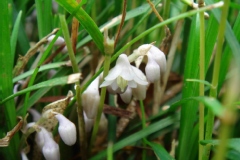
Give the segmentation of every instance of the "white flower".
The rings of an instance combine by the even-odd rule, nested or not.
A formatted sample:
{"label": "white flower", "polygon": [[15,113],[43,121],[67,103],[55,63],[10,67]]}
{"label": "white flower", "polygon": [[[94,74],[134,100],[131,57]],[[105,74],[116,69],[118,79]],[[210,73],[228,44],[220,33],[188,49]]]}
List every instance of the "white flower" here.
{"label": "white flower", "polygon": [[98,91],[99,83],[99,77],[97,77],[88,87],[83,93],[82,96],[82,105],[84,110],[86,114],[89,119],[94,119],[97,113],[99,103],[100,99],[99,90]]}
{"label": "white flower", "polygon": [[148,81],[152,83],[160,79],[160,72],[161,74],[164,73],[166,70],[166,58],[164,53],[159,49],[153,45],[151,44],[145,44],[138,47],[138,49],[133,52],[134,56],[129,57],[132,59],[135,58],[135,64],[136,62],[138,67],[142,61],[143,57],[144,56],[148,56],[148,61],[145,70]]}
{"label": "white flower", "polygon": [[64,116],[61,114],[57,114],[54,116],[58,119],[59,123],[58,131],[64,143],[70,146],[76,143],[76,138],[77,136],[75,124],[73,123]]}
{"label": "white flower", "polygon": [[130,64],[126,55],[125,54],[121,54],[117,59],[115,67],[110,70],[108,75],[105,77],[105,81],[99,86],[101,87],[110,86],[113,91],[118,91],[120,88],[120,92],[117,93],[123,93],[126,89],[128,85],[131,88],[136,88],[138,83],[139,84],[144,85],[148,85],[148,83],[145,79],[144,80],[145,76],[142,72],[142,71],[135,67],[131,65]]}
{"label": "white flower", "polygon": [[45,128],[41,127],[41,131],[39,131],[43,134],[44,140],[44,144],[42,148],[42,151],[44,156],[46,160],[60,160],[60,155],[59,148],[58,144],[54,141],[49,133]]}
{"label": "white flower", "polygon": [[[54,44],[55,46],[59,46],[65,43],[64,37],[63,39],[60,35],[55,42]],[[54,39],[55,35],[52,35],[47,38],[49,44],[53,39]]]}

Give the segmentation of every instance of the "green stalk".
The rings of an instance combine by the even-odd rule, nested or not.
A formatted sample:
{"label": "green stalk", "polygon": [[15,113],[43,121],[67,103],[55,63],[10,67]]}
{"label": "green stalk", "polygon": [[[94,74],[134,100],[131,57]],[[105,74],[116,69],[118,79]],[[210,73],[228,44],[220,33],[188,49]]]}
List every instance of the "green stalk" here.
{"label": "green stalk", "polygon": [[[83,113],[83,108],[81,104],[81,96],[80,81],[76,82],[76,92],[77,106],[78,120],[79,138],[80,142],[82,159],[87,159],[86,152],[87,143],[86,142],[86,138],[85,125]],[[74,52],[73,50],[71,41],[68,29],[67,24],[65,17],[65,15],[60,15],[60,21],[62,29],[62,30],[66,44],[71,62],[74,74],[75,73],[80,73],[80,71],[78,67]]]}
{"label": "green stalk", "polygon": [[[200,12],[199,14],[200,22],[200,55],[199,57],[200,61],[199,74],[200,72],[199,79],[201,80],[205,80],[205,27],[204,16],[204,12]],[[203,103],[200,103],[199,106],[199,142],[204,139],[204,108],[205,108]],[[204,151],[204,147],[199,143],[199,160],[202,160],[203,153]],[[204,96],[204,85],[205,84],[201,83],[199,85],[199,96]],[[200,0],[198,1],[199,7],[203,7],[204,1],[202,0]]]}
{"label": "green stalk", "polygon": [[[108,160],[110,160],[114,159],[113,148],[113,146],[116,141],[116,131],[117,117],[114,115],[109,114],[108,117],[108,149],[107,147]],[[117,95],[111,95],[110,93],[109,98],[109,105],[113,107],[117,107],[115,105],[115,96]]]}
{"label": "green stalk", "polygon": [[[113,42],[108,42],[107,31],[106,29],[104,32],[104,39],[105,37],[104,44],[105,58],[104,62],[104,66],[103,77],[105,78],[107,75],[109,71],[111,60],[111,55],[113,54],[114,50],[114,42],[115,41],[109,40]],[[101,117],[103,109],[106,93],[106,87],[104,87],[101,89],[100,102],[96,118],[94,124],[92,135],[90,143],[89,150],[90,151],[95,141],[97,134]]]}
{"label": "green stalk", "polygon": [[[214,158],[214,159],[219,160],[224,160],[225,158],[228,144],[229,138],[230,137],[234,126],[237,119],[237,110],[236,101],[239,97],[239,83],[240,77],[239,72],[235,71],[236,74],[234,75],[228,80],[225,95],[223,101],[226,107],[225,108],[225,113],[223,118],[222,119],[222,125],[220,129],[220,133],[219,136],[220,142],[217,148],[216,154]],[[231,67],[235,66],[236,68],[236,65],[232,65]],[[229,69],[232,70],[233,68]]]}
{"label": "green stalk", "polygon": [[[0,100],[1,100],[7,97],[12,94],[13,90],[13,85],[12,81],[13,75],[12,76],[13,64],[13,57],[11,54],[10,34],[9,25],[10,19],[9,21],[8,2],[9,1],[2,0],[4,1],[0,1],[1,10],[0,19],[0,72]],[[12,130],[17,123],[16,118],[17,120],[15,104],[13,99],[10,100],[0,105],[0,112],[1,122],[3,126],[1,126],[0,134],[0,138],[4,137],[8,131]],[[9,146],[2,148],[0,151],[4,156],[3,159],[10,160],[14,159],[18,159],[19,153],[18,149],[19,145],[19,137],[18,133],[16,133],[11,140]]]}
{"label": "green stalk", "polygon": [[[142,117],[142,128],[145,129],[146,127],[146,119],[145,114],[144,105],[142,100],[140,100],[140,105]],[[146,160],[146,150],[145,149],[143,150],[142,155],[142,160]],[[143,138],[142,142],[143,144],[144,149],[146,146],[147,146],[145,139],[147,138]]]}
{"label": "green stalk", "polygon": [[[226,24],[229,6],[230,1],[228,0],[224,0],[224,5],[222,9],[222,13],[220,21],[219,29],[216,47],[216,53],[214,61],[213,77],[212,82],[212,86],[213,86],[210,90],[210,97],[217,97],[217,93],[219,74],[220,70],[221,58],[222,50],[224,39]],[[208,140],[212,139],[212,131],[214,123],[214,113],[210,110],[208,110],[207,119],[206,130],[205,135],[205,139]],[[210,146],[206,146],[205,149],[204,159],[209,159],[210,152],[211,148]]]}

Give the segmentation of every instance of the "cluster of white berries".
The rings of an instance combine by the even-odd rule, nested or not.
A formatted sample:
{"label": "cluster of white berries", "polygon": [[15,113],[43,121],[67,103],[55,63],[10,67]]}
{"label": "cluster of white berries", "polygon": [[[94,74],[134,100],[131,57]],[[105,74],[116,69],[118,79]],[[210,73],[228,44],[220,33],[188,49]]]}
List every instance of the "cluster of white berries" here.
{"label": "cluster of white berries", "polygon": [[[128,57],[126,54],[121,54],[118,58],[115,66],[110,70],[108,75],[105,78],[103,82],[100,87],[107,87],[108,91],[113,94],[120,94],[121,99],[126,103],[129,103],[133,97],[138,100],[142,100],[146,98],[146,94],[147,88],[149,84],[159,80],[161,74],[165,72],[166,68],[166,58],[164,53],[159,49],[151,44],[143,44],[138,49],[134,50],[134,53]],[[93,119],[96,115],[100,97],[98,89],[99,88],[99,78],[96,78],[89,86],[84,92],[82,96],[82,104],[86,113],[87,117]],[[145,55],[148,59],[145,70],[146,76],[144,74],[140,69],[136,67],[131,65],[130,62],[137,61],[141,63]],[[137,63],[136,66],[140,66]]]}

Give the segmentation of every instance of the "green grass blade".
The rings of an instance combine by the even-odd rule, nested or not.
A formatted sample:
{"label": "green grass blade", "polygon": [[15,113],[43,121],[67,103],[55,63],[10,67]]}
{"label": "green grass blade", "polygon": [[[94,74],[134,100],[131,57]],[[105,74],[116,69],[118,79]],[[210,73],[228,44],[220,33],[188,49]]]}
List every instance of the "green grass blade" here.
{"label": "green grass blade", "polygon": [[[55,62],[57,63],[52,63],[44,65],[40,67],[38,72],[42,72],[43,71],[52,69],[56,68],[60,68],[65,66],[67,62]],[[34,71],[34,69],[30,70],[14,78],[13,79],[13,83],[17,83],[16,82],[32,75]]]}
{"label": "green grass blade", "polygon": [[[7,97],[12,94],[13,90],[12,75],[13,65],[13,61],[11,53],[10,34],[9,22],[8,1],[0,1],[1,10],[0,19],[0,52],[0,71],[1,69],[0,76],[0,98],[1,100]],[[13,129],[17,122],[16,123],[17,116],[16,118],[16,113],[15,104],[13,99],[11,99],[11,100],[0,105],[1,110],[0,114],[3,119],[1,120],[3,125],[4,126],[1,126],[3,130],[2,131],[4,132],[0,132],[0,136],[1,138],[5,136],[7,132]],[[17,132],[11,141],[11,142],[9,146],[2,149],[1,150],[1,151],[6,159],[9,160],[15,159],[18,155],[18,149],[19,139],[18,134]]]}
{"label": "green grass blade", "polygon": [[[128,20],[141,15],[144,14],[150,10],[150,8],[148,4],[145,4],[141,6],[136,8],[136,9],[131,10],[126,13],[126,16],[124,21],[128,21]],[[106,23],[99,27],[100,31],[103,32],[104,27],[111,28],[116,26],[120,24],[121,21],[122,20],[116,17],[113,19],[118,19],[114,22],[114,24],[112,20]],[[91,36],[88,36],[86,37],[77,44],[77,46],[78,48],[82,46],[86,43],[90,41],[92,39]],[[157,0],[159,1],[154,2],[154,4],[157,4],[161,1]]]}
{"label": "green grass blade", "polygon": [[[227,23],[226,28],[225,37],[228,44],[231,49],[233,55],[237,65],[238,71],[240,74],[240,56],[239,52],[240,48],[240,45],[231,27],[229,23]],[[219,23],[220,20],[220,16],[221,16],[220,10],[212,10],[212,12]],[[205,2],[208,4],[210,4],[214,3],[213,0],[206,0]]]}
{"label": "green grass blade", "polygon": [[[51,86],[53,87],[47,87],[39,89],[30,96],[32,97],[29,97],[29,99],[28,103],[26,107],[27,110],[31,107],[43,96],[55,86]],[[60,77],[66,75],[70,74],[69,73],[69,69],[65,69],[65,68],[60,70],[51,78],[55,78]],[[17,111],[17,115],[22,115],[23,113],[23,108],[21,105]]]}
{"label": "green grass blade", "polygon": [[146,140],[145,139],[146,144],[148,144],[153,150],[158,159],[163,160],[174,160],[174,158],[169,155],[169,154],[162,145],[158,144],[159,143],[150,142]]}
{"label": "green grass blade", "polygon": [[[2,100],[0,104],[4,103],[14,98],[15,97],[29,92],[35,90],[46,87],[51,87],[59,85],[70,84],[74,83],[78,81],[80,77],[80,74],[73,74],[71,75],[58,78],[51,79],[34,85],[18,92],[8,97],[3,100]],[[75,78],[74,79],[70,79],[74,77],[71,76],[75,76]]]}
{"label": "green grass blade", "polygon": [[[142,138],[146,137],[151,134],[164,128],[169,126],[174,123],[175,123],[176,119],[176,117],[168,117],[164,119],[152,124],[145,128],[140,131],[137,132],[121,140],[113,145],[113,152],[115,152],[121,149],[126,146],[130,145],[135,142],[142,139]],[[90,159],[93,160],[97,160],[104,159],[104,157],[106,157],[107,152],[104,150],[95,156]]]}
{"label": "green grass blade", "polygon": [[14,61],[16,47],[18,34],[19,29],[20,25],[21,15],[22,17],[22,11],[20,11],[15,22],[11,37],[11,48],[12,58]]}
{"label": "green grass blade", "polygon": [[[226,75],[228,71],[229,66],[231,61],[232,56],[230,47],[229,46],[228,44],[224,50],[222,59],[221,64],[221,69],[220,69],[221,71],[219,77],[219,87],[218,89],[219,91],[222,86],[225,80]],[[238,15],[234,24],[233,30],[234,34],[236,37],[239,42],[240,40],[240,32],[239,28],[240,24],[240,13],[238,13]]]}
{"label": "green grass blade", "polygon": [[91,18],[81,7],[79,9],[78,3],[74,0],[56,0],[61,6],[71,14],[72,14],[78,19],[80,23],[91,36],[93,40],[102,54],[104,53],[103,40],[103,36],[102,34],[95,23]]}
{"label": "green grass blade", "polygon": [[35,0],[36,7],[37,13],[38,28],[39,34],[39,39],[41,39],[51,32],[52,28],[52,1],[48,0]]}
{"label": "green grass blade", "polygon": [[[191,82],[186,81],[186,79],[198,79],[199,75],[199,64],[195,62],[199,62],[199,32],[200,26],[199,21],[199,17],[197,14],[193,19],[191,26],[190,33],[190,37],[189,37],[187,54],[184,73],[184,83],[182,99],[187,98],[194,96],[197,96],[199,92],[199,88],[197,83]],[[194,137],[192,137],[193,127],[197,120],[198,103],[195,101],[188,101],[182,107],[181,111],[180,132],[179,156],[179,160],[188,160],[191,152],[188,150],[192,149],[198,145],[195,141],[190,141],[188,140]]]}
{"label": "green grass blade", "polygon": [[[233,149],[239,152],[240,152],[240,138],[231,138],[233,139],[229,139],[228,144],[229,149]],[[220,141],[218,140],[202,140],[204,141],[200,141],[200,144],[204,145],[208,145],[215,146],[220,144]]]}

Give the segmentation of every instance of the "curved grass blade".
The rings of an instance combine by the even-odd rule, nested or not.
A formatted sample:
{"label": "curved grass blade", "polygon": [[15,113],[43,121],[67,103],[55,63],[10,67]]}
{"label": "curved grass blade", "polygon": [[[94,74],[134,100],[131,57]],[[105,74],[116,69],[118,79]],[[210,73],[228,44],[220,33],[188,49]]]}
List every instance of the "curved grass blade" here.
{"label": "curved grass blade", "polygon": [[17,96],[27,93],[34,90],[41,89],[39,88],[51,87],[59,85],[71,84],[76,82],[80,80],[81,74],[79,73],[75,74],[71,74],[71,75],[58,78],[51,79],[47,81],[42,82],[27,88],[16,93],[6,98],[2,101],[0,103],[1,104],[6,102]]}
{"label": "curved grass blade", "polygon": [[14,61],[16,47],[18,34],[21,20],[22,12],[23,11],[20,11],[16,19],[12,33],[11,38],[11,50],[12,58]]}
{"label": "curved grass blade", "polygon": [[145,140],[145,143],[149,145],[153,150],[155,154],[159,160],[174,160],[174,158],[169,155],[169,154],[162,145],[152,142],[148,142],[150,141]]}
{"label": "curved grass blade", "polygon": [[93,40],[94,41],[101,52],[102,54],[104,53],[103,40],[103,36],[98,27],[88,14],[81,8],[75,0],[56,0],[61,6],[71,14],[77,18],[82,26],[86,29],[86,30],[91,36]]}
{"label": "curved grass blade", "polygon": [[[175,123],[176,119],[176,115],[174,118],[174,116],[172,117],[168,117],[164,119],[152,124],[145,128],[140,131],[137,132],[121,140],[113,145],[113,152],[115,152],[126,146],[130,145],[135,142],[142,139],[143,138],[153,133],[171,125],[171,124]],[[106,157],[107,151],[105,150],[95,156],[90,159],[93,160],[97,160],[104,159]]]}

